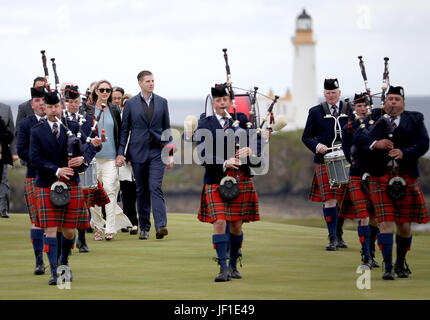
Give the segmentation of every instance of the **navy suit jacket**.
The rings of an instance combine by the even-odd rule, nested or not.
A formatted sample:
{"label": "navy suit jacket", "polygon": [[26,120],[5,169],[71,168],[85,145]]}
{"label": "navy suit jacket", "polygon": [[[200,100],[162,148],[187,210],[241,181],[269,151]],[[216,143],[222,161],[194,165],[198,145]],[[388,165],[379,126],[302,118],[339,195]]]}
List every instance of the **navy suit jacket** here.
{"label": "navy suit jacket", "polygon": [[19,122],[17,142],[17,152],[20,159],[24,161],[24,163],[27,167],[26,178],[36,178],[36,170],[31,166],[30,161],[30,129],[39,123],[35,115],[30,115]]}
{"label": "navy suit jacket", "polygon": [[[198,122],[197,132],[201,129],[206,129],[210,131],[212,136],[213,142],[212,146],[207,145],[204,138],[201,139],[197,137],[197,147],[204,143],[204,148],[201,149],[201,158],[203,161],[202,165],[205,167],[204,184],[219,184],[222,178],[226,175],[223,168],[223,162],[235,154],[229,155],[227,151],[227,144],[224,140],[224,152],[217,152],[216,134],[216,130],[223,130],[220,123],[215,115],[212,115],[201,119]],[[243,164],[239,169],[249,176],[252,176],[250,166],[257,167],[261,166],[261,162],[258,162],[248,157],[246,164]],[[244,130],[246,130],[248,146],[252,148],[253,144],[249,144],[249,132],[246,125],[248,121],[247,116],[243,113],[237,113],[238,119],[240,122],[239,127]],[[261,155],[261,139],[258,139],[256,144],[257,150],[253,150],[253,154],[257,156]],[[232,122],[230,119],[229,124],[229,128],[232,128]],[[208,160],[206,164],[206,159]]]}
{"label": "navy suit jacket", "polygon": [[[309,111],[307,120],[302,137],[303,143],[315,154],[314,159],[314,163],[324,163],[324,155],[322,154],[316,153],[316,146],[320,143],[325,145],[330,148],[335,137],[334,130],[335,123],[333,118],[324,119],[325,114],[322,104],[312,107]],[[347,123],[348,119],[347,117],[343,117],[339,119],[341,128]],[[342,109],[345,102],[340,101],[339,107]],[[349,113],[347,109],[347,114]]]}
{"label": "navy suit jacket", "polygon": [[[130,133],[130,138],[126,156],[126,159],[134,163],[142,163],[146,162],[149,154],[150,146],[150,136],[160,145],[160,149],[164,147],[171,147],[170,121],[169,117],[168,104],[166,99],[153,93],[154,105],[154,112],[150,124],[145,115],[141,99],[140,93],[135,96],[127,100],[124,107],[122,118],[122,124],[120,134],[120,139],[118,151],[118,155],[124,155],[124,151]],[[165,130],[167,131],[162,135]]]}
{"label": "navy suit jacket", "polygon": [[[59,168],[64,167],[68,167],[67,138],[64,127],[60,131],[60,136],[58,139],[52,134],[52,130],[47,122],[43,123],[40,123],[31,128],[30,133],[30,163],[36,170],[36,187],[50,187],[52,183],[58,180],[56,173]],[[96,148],[90,143],[82,156],[88,164],[96,154]],[[69,128],[75,135],[78,131],[78,124],[74,121],[67,121]],[[77,172],[70,179],[75,182],[79,182],[79,176]],[[83,133],[81,140],[85,143],[86,137]]]}
{"label": "navy suit jacket", "polygon": [[[424,124],[424,118],[422,114],[418,112],[408,111],[404,111],[401,115],[398,127],[394,130],[392,140],[394,144],[394,148],[402,150],[403,155],[403,159],[396,160],[402,173],[409,174],[414,177],[419,177],[418,159],[428,151],[429,147],[429,136],[426,128]],[[353,142],[359,149],[367,151],[370,150],[370,146],[374,141],[388,138],[385,130],[361,130],[353,138]],[[388,156],[388,150],[372,150],[372,161],[368,171],[371,175],[378,176],[382,176],[385,172],[388,162],[392,158]]]}

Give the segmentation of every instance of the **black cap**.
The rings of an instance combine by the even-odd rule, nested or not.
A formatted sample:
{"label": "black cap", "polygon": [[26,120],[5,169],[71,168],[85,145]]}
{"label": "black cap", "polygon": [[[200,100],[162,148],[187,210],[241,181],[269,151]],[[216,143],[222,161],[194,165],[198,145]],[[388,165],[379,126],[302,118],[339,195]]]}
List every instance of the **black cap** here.
{"label": "black cap", "polygon": [[399,86],[395,87],[394,86],[390,86],[388,91],[387,94],[387,95],[390,94],[396,94],[402,96],[403,100],[405,98],[404,95],[404,91],[403,87]]}
{"label": "black cap", "polygon": [[324,84],[324,89],[327,90],[331,90],[338,89],[339,87],[338,79],[337,78],[333,79],[329,78],[331,79],[325,79]]}
{"label": "black cap", "polygon": [[354,104],[364,103],[367,101],[365,100],[367,95],[366,93],[361,93],[357,94],[357,92],[354,97]]}
{"label": "black cap", "polygon": [[211,88],[211,94],[213,98],[228,96],[229,94],[228,89],[226,84],[225,83],[223,84],[215,84],[215,86]]}
{"label": "black cap", "polygon": [[80,96],[79,91],[79,90],[78,86],[68,85],[66,85],[65,88],[65,98],[68,99],[75,99],[79,97]]}
{"label": "black cap", "polygon": [[44,87],[32,87],[31,90],[31,97],[34,98],[43,98],[44,96]]}
{"label": "black cap", "polygon": [[60,99],[59,94],[57,90],[53,91],[46,89],[45,88],[44,95],[45,104],[50,105],[54,105],[59,103],[60,101]]}

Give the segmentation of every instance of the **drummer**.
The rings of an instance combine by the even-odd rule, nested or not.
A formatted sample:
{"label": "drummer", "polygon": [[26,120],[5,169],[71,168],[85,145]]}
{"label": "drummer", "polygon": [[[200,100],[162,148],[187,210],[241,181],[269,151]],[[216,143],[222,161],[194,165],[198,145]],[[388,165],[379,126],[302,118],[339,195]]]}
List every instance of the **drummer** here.
{"label": "drummer", "polygon": [[[83,117],[85,121],[82,126],[81,131],[85,136],[93,138],[97,137],[95,132],[90,132],[95,118],[90,114],[86,113],[82,114],[80,112],[81,96],[80,98],[79,87],[71,84],[65,86],[65,91],[67,114],[68,119],[72,121],[79,121]],[[101,183],[98,180],[93,182],[97,185],[96,187],[82,186],[82,190],[86,201],[87,208],[94,207],[95,205],[102,206],[110,202],[109,198]],[[76,245],[80,253],[90,252],[87,244],[85,235],[86,229],[82,229],[78,228],[78,239]],[[91,174],[91,171],[96,169],[91,161],[91,168],[87,170],[87,174]],[[102,145],[95,148],[98,153],[102,148]]]}
{"label": "drummer", "polygon": [[335,138],[335,121],[333,117],[338,118],[339,122],[342,128],[347,122],[347,118],[338,116],[348,113],[347,105],[340,100],[341,92],[339,88],[339,83],[337,79],[325,79],[324,84],[324,93],[325,101],[318,105],[310,108],[302,139],[303,143],[315,154],[314,159],[315,171],[309,196],[310,201],[323,202],[323,212],[329,235],[329,243],[325,249],[329,251],[335,251],[339,248],[348,248],[342,237],[343,233],[343,218],[338,218],[338,209],[337,205],[338,201],[342,200],[344,192],[344,186],[337,188],[331,188],[329,182],[326,166],[324,162],[324,155],[328,153],[336,137],[336,142],[340,144],[341,138],[338,134]]}
{"label": "drummer", "polygon": [[361,246],[362,263],[370,268],[379,267],[379,265],[375,260],[375,242],[378,229],[373,207],[367,189],[362,184],[362,179],[363,175],[369,175],[365,172],[370,160],[369,153],[358,149],[352,142],[354,133],[358,130],[360,130],[359,126],[364,123],[368,111],[366,105],[366,93],[359,93],[354,96],[353,106],[357,121],[351,117],[348,122],[342,129],[342,145],[346,158],[351,165],[349,175],[349,183],[346,188],[340,214],[345,219],[358,220],[358,235]]}
{"label": "drummer", "polygon": [[[406,253],[411,249],[412,239],[411,222],[423,224],[429,222],[429,216],[419,180],[418,159],[424,155],[429,149],[429,136],[424,123],[424,117],[420,112],[405,111],[405,100],[404,89],[400,86],[395,87],[391,86],[388,91],[384,109],[389,117],[385,123],[385,130],[360,131],[359,139],[355,139],[359,149],[367,151],[372,150],[372,165],[368,167],[369,173],[369,189],[371,200],[374,205],[377,219],[379,223],[380,233],[378,237],[378,244],[383,256],[385,269],[382,280],[394,280],[395,272],[399,278],[408,278],[411,272],[406,261]],[[397,190],[406,192],[404,196],[394,200],[400,193],[390,193],[389,183],[393,177],[401,177],[405,185]],[[392,254],[394,225],[396,225],[396,261],[393,269]],[[386,138],[391,131],[393,136],[390,140]],[[374,126],[384,122],[375,121]]]}

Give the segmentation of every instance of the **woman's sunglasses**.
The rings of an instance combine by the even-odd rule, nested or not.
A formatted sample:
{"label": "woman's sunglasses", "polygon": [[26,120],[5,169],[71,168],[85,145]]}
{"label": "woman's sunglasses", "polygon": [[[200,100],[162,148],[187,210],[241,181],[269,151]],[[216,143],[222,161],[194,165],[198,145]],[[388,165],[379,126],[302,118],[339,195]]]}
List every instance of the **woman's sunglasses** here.
{"label": "woman's sunglasses", "polygon": [[99,88],[101,89],[97,89],[102,93],[104,93],[106,90],[106,93],[110,93],[112,89],[108,88]]}

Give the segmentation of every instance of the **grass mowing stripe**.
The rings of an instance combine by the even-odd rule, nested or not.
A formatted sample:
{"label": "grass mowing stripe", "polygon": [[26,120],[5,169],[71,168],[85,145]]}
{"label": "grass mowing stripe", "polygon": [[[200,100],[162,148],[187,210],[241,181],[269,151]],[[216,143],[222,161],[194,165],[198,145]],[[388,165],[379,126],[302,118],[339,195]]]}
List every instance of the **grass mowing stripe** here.
{"label": "grass mowing stripe", "polygon": [[[47,286],[48,274],[41,276],[33,276],[34,256],[29,238],[30,225],[26,215],[12,214],[10,219],[0,219],[0,299],[185,299],[208,299],[212,300],[227,299],[430,299],[430,253],[428,249],[429,235],[425,234],[414,235],[412,249],[406,258],[413,272],[410,279],[397,279],[393,281],[383,281],[381,269],[371,270],[371,290],[357,290],[356,281],[359,276],[356,272],[360,259],[360,245],[355,231],[346,230],[344,236],[350,248],[331,253],[324,250],[327,240],[327,232],[325,228],[310,227],[265,221],[244,224],[243,268],[239,268],[244,278],[225,283],[217,283],[213,281],[219,267],[211,259],[216,256],[211,244],[212,226],[198,221],[195,215],[185,214],[169,214],[169,235],[161,240],[155,240],[155,232],[151,231],[149,240],[138,240],[138,236],[132,236],[127,233],[118,233],[113,241],[93,241],[93,234],[86,234],[91,253],[80,253],[75,248],[69,262],[75,276],[70,290],[60,290],[55,286]],[[378,250],[376,259],[381,263],[381,256]],[[46,254],[43,259],[48,264]],[[395,248],[392,255],[395,260]]]}

